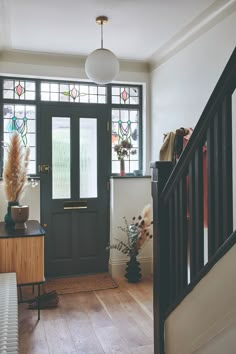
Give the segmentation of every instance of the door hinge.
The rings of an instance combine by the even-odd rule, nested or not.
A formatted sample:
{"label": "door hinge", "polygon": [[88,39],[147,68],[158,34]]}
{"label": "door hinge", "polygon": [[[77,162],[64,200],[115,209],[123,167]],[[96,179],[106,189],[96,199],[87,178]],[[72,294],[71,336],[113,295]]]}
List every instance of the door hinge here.
{"label": "door hinge", "polygon": [[109,133],[110,129],[110,123],[111,122],[107,121],[107,130]]}
{"label": "door hinge", "polygon": [[108,179],[106,183],[107,192],[111,191],[110,190],[110,180]]}

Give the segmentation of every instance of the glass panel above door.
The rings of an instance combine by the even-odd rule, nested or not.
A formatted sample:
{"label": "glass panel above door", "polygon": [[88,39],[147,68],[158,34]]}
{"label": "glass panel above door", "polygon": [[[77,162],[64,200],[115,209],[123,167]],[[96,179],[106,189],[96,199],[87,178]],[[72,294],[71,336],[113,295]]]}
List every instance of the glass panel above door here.
{"label": "glass panel above door", "polygon": [[71,164],[70,131],[70,117],[52,117],[52,199],[58,199],[71,198]]}
{"label": "glass panel above door", "polygon": [[106,87],[102,86],[97,86],[93,84],[88,84],[64,82],[63,83],[57,82],[41,82],[41,87],[40,92],[42,101],[66,102],[79,103],[91,103],[106,104],[107,100],[107,91]]}
{"label": "glass panel above door", "polygon": [[35,81],[7,79],[3,81],[3,98],[6,99],[10,99],[29,100],[35,100],[36,94],[36,88]]}
{"label": "glass panel above door", "polygon": [[97,198],[97,118],[80,118],[80,198]]}

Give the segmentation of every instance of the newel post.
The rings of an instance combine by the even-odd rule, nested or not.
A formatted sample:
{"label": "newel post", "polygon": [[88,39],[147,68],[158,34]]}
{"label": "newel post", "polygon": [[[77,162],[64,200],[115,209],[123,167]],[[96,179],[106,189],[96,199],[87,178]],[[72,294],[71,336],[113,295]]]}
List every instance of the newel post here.
{"label": "newel post", "polygon": [[161,198],[161,194],[173,168],[172,162],[157,162],[151,163],[152,173],[152,187],[153,209],[153,293],[154,315],[154,354],[164,354],[164,315],[166,304],[168,297],[168,230],[169,222],[168,220],[169,216],[168,209],[163,204]]}

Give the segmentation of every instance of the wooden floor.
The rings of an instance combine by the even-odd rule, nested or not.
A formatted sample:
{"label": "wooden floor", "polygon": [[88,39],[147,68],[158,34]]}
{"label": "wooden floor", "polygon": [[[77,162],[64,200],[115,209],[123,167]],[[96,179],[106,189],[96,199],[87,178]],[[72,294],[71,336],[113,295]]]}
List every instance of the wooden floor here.
{"label": "wooden floor", "polygon": [[27,309],[27,304],[19,304],[19,344],[20,354],[56,354],[69,353],[86,354],[115,353],[150,354],[154,352],[153,347],[153,321],[152,298],[152,278],[143,278],[141,282],[136,284],[127,283],[125,279],[115,279],[120,288],[114,289],[60,296],[60,303],[58,308],[54,309],[41,310],[41,320],[37,323],[37,311]]}

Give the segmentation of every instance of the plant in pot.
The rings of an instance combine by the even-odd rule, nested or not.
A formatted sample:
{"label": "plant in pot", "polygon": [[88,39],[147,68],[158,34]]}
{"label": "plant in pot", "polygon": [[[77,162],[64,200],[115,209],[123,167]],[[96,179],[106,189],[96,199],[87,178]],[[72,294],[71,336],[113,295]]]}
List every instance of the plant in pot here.
{"label": "plant in pot", "polygon": [[127,235],[127,242],[119,239],[117,243],[108,245],[107,250],[111,249],[115,249],[130,257],[130,259],[127,263],[126,272],[125,276],[128,281],[134,283],[138,282],[141,278],[141,271],[140,264],[137,260],[137,255],[138,257],[140,251],[152,237],[152,226],[153,222],[151,219],[151,207],[149,203],[143,209],[140,215],[137,217],[134,216],[130,225],[125,217],[123,217],[125,223],[125,227],[118,227]]}
{"label": "plant in pot", "polygon": [[4,219],[6,226],[11,227],[16,226],[16,228],[24,228],[25,226],[24,222],[28,219],[29,210],[27,206],[20,206],[19,202],[25,187],[27,183],[27,174],[29,159],[29,155],[30,151],[28,147],[25,148],[23,144],[20,136],[18,132],[14,131],[11,136],[9,142],[6,147],[6,158],[4,163],[3,174],[3,178],[4,188],[6,196],[8,203],[7,213]]}
{"label": "plant in pot", "polygon": [[121,143],[114,146],[114,151],[116,152],[118,160],[120,161],[120,176],[125,176],[125,158],[129,158],[131,154],[132,155],[136,154],[136,149],[133,149],[133,145],[127,140],[123,140],[120,142]]}

